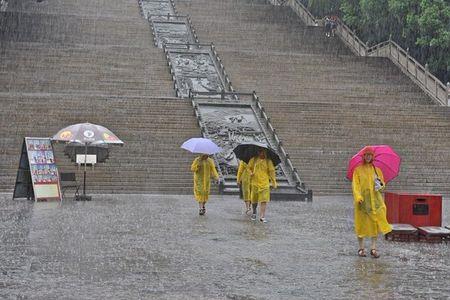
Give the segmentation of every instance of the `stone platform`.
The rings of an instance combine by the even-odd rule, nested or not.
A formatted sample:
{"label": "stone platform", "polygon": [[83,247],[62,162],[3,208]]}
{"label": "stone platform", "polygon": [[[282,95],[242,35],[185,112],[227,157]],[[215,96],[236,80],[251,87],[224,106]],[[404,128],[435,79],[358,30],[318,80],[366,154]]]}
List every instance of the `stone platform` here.
{"label": "stone platform", "polygon": [[[356,257],[357,245],[354,237],[352,199],[348,197],[317,197],[314,203],[286,202],[270,202],[267,213],[268,223],[253,222],[243,214],[243,203],[234,196],[213,196],[207,207],[207,216],[198,217],[197,206],[191,195],[94,195],[91,202],[36,203],[23,200],[11,201],[11,194],[0,194],[0,298],[15,299],[358,299],[362,298],[399,299],[425,298],[442,299],[450,297],[448,278],[450,270],[450,248],[448,244],[400,243],[379,240],[380,260]],[[443,200],[444,225],[450,225],[450,199]]]}

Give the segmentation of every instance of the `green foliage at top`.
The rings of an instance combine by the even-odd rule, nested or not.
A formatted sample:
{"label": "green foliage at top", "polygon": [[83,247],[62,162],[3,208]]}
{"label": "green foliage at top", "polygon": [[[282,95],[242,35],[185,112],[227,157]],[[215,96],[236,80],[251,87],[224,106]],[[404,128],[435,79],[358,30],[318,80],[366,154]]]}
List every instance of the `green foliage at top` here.
{"label": "green foliage at top", "polygon": [[359,37],[369,45],[373,45],[391,38],[405,48],[409,50],[411,55],[424,64],[428,64],[430,71],[436,75],[445,82],[450,81],[450,0],[328,0],[301,0],[318,18],[327,15],[337,15],[356,32]]}
{"label": "green foliage at top", "polygon": [[337,14],[339,10],[340,6],[340,1],[320,0],[309,0],[306,4],[310,10],[311,11],[317,16],[324,16],[330,14]]}

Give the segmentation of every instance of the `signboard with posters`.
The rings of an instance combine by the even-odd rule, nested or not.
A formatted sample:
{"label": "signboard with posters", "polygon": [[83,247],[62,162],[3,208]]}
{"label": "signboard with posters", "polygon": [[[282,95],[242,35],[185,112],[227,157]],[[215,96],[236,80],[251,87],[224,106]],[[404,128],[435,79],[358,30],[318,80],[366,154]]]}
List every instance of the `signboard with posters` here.
{"label": "signboard with posters", "polygon": [[[17,179],[14,194],[14,198],[24,197],[33,198],[37,201],[57,200],[61,200],[61,191],[58,170],[55,161],[52,144],[50,138],[36,138],[26,137],[24,141]],[[31,182],[32,189],[32,193],[29,192],[30,186],[29,182]],[[26,195],[24,195],[24,190],[28,191]],[[28,185],[25,187],[25,183]]]}

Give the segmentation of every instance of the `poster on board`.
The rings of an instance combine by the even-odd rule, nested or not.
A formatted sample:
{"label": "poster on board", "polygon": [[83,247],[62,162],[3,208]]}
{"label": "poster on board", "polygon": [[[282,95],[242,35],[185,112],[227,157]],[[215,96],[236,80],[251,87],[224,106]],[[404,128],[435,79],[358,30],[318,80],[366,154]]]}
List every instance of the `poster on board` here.
{"label": "poster on board", "polygon": [[[24,197],[24,192],[27,191],[26,197],[29,199],[31,194],[36,201],[61,200],[61,192],[59,175],[54,156],[52,144],[50,138],[36,138],[26,137],[22,149],[21,161],[19,165],[19,169],[15,187],[14,198]],[[29,181],[31,181],[32,193],[29,190],[30,186]]]}

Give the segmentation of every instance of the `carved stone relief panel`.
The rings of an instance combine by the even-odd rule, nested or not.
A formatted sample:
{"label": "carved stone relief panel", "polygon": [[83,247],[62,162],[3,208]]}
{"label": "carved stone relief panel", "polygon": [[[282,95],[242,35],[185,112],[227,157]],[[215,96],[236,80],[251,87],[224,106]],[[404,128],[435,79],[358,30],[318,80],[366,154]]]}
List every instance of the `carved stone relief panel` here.
{"label": "carved stone relief panel", "polygon": [[[235,175],[237,171],[238,161],[232,150],[238,145],[244,142],[253,142],[268,143],[268,142],[252,109],[251,106],[216,105],[206,104],[199,104],[198,108],[200,113],[202,126],[206,128],[209,138],[225,150],[217,156],[222,174],[227,175]],[[283,175],[281,169],[277,168],[277,175]]]}
{"label": "carved stone relief panel", "polygon": [[155,1],[143,0],[141,3],[142,10],[145,17],[148,18],[149,15],[166,15],[168,14],[172,15],[174,14],[174,10],[170,1]]}
{"label": "carved stone relief panel", "polygon": [[0,12],[2,12],[6,11],[7,7],[8,7],[8,1],[4,0],[0,0]]}
{"label": "carved stone relief panel", "polygon": [[223,84],[214,64],[210,54],[208,53],[199,53],[187,52],[183,53],[179,52],[169,52],[169,58],[172,64],[175,74],[175,76],[181,95],[185,97],[189,96],[189,90],[204,92],[217,92],[223,90]]}
{"label": "carved stone relief panel", "polygon": [[193,39],[186,23],[174,22],[166,22],[154,21],[153,26],[154,32],[158,47],[162,48],[163,43],[177,43],[184,44],[193,42]]}

